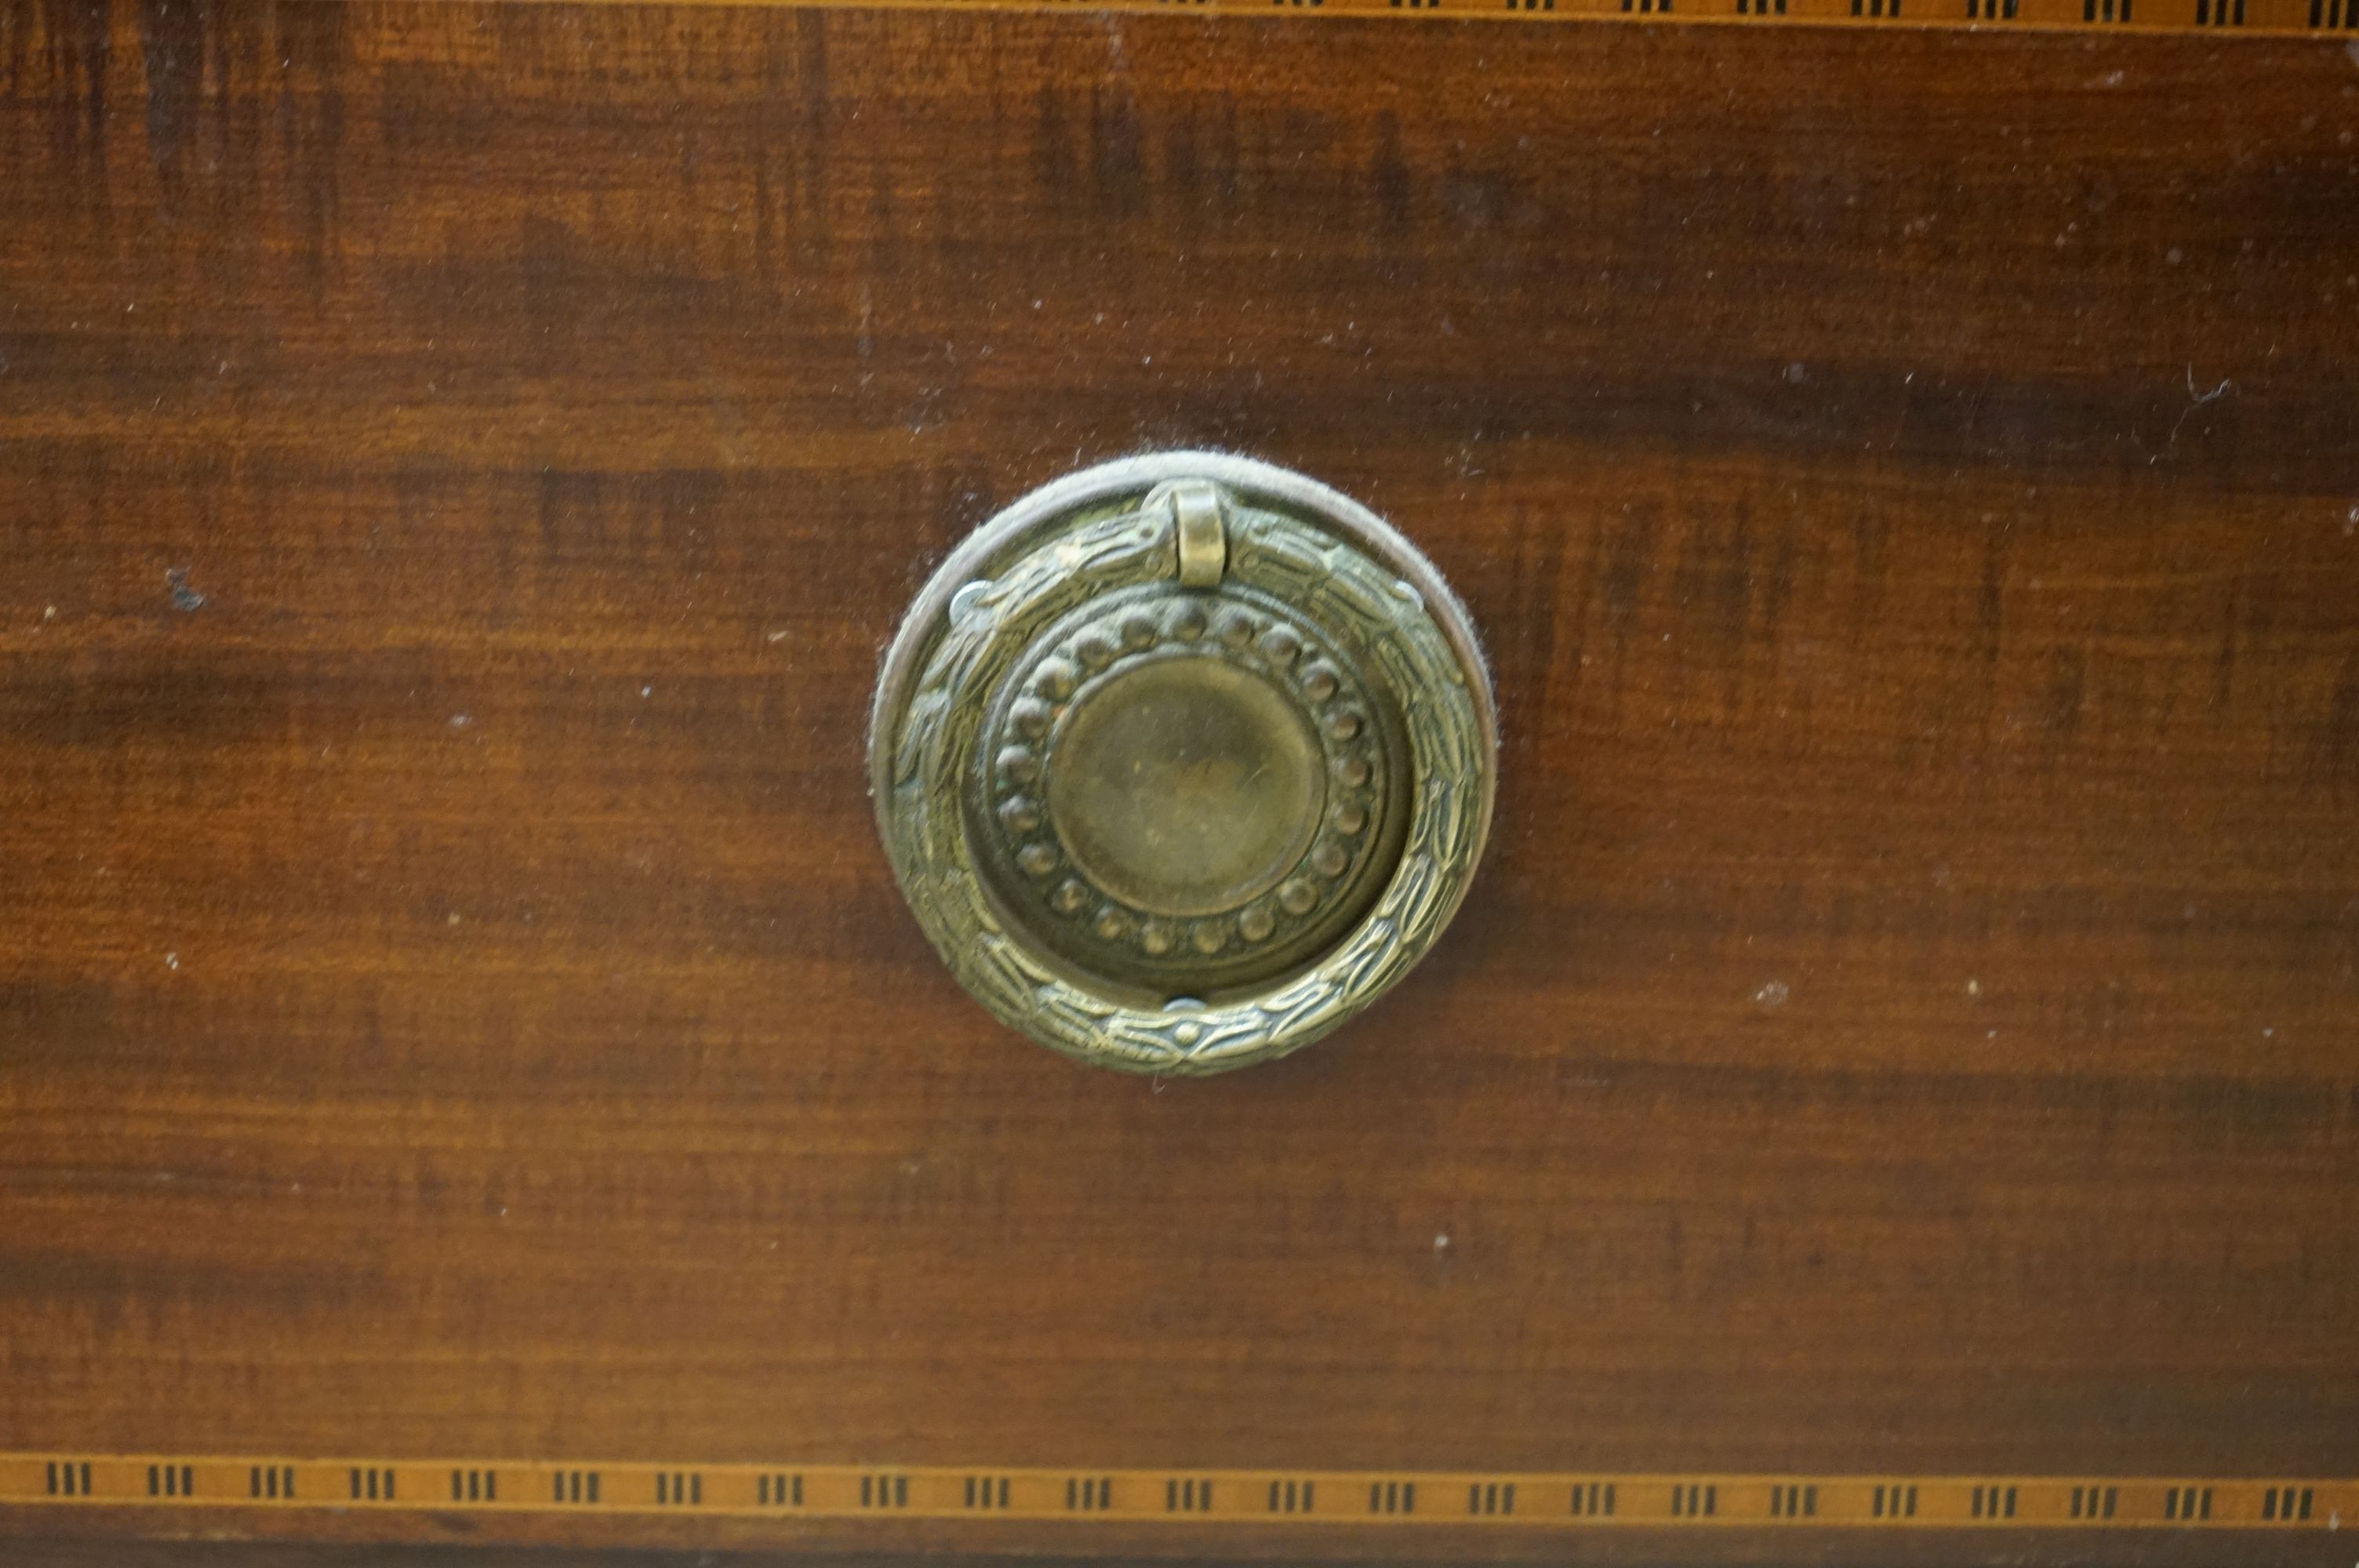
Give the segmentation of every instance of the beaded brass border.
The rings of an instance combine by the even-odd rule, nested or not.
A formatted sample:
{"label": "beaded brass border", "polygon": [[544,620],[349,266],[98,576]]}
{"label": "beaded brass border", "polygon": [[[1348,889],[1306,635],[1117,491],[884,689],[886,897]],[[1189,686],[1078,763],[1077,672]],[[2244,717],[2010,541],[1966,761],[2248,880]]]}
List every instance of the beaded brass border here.
{"label": "beaded brass border", "polygon": [[[975,748],[981,809],[970,813],[971,844],[979,826],[1002,861],[1001,897],[1015,900],[1008,884],[1018,878],[1041,906],[1071,926],[1089,922],[1095,948],[1182,983],[1201,982],[1206,963],[1229,978],[1232,952],[1249,962],[1258,948],[1273,960],[1263,973],[1287,970],[1324,946],[1376,889],[1363,873],[1389,869],[1391,835],[1385,831],[1397,783],[1406,783],[1405,747],[1386,745],[1387,727],[1348,661],[1336,656],[1314,624],[1271,596],[1226,591],[1208,607],[1201,592],[1169,579],[1084,608],[1085,622],[1052,627],[1015,668],[1004,697],[983,721]],[[1056,740],[1097,688],[1126,673],[1169,669],[1180,659],[1212,659],[1292,691],[1288,705],[1331,784],[1316,819],[1287,823],[1299,840],[1289,861],[1267,892],[1230,910],[1160,914],[1102,884],[1073,848],[1055,810]],[[1071,706],[1061,719],[1053,716],[1060,685]],[[1405,764],[1398,781],[1386,764],[1390,754]]]}

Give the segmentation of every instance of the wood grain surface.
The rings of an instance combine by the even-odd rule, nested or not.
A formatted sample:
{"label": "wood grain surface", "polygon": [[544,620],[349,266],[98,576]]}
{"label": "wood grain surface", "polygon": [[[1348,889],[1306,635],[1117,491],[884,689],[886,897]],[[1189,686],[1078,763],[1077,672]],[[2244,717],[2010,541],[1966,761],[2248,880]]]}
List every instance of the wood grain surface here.
{"label": "wood grain surface", "polygon": [[[2359,1470],[2359,59],[2338,44],[1563,27],[1537,31],[1151,16],[156,2],[0,8],[0,1450],[956,1464],[2346,1476]],[[948,979],[899,901],[869,820],[862,726],[880,650],[931,563],[1000,503],[1081,462],[1169,444],[1228,446],[1304,469],[1384,511],[1462,590],[1494,659],[1505,742],[1494,846],[1459,925],[1379,1011],[1303,1055],[1223,1080],[1157,1084],[1080,1069],[998,1030]],[[75,1513],[29,1507],[0,1530],[1277,1554],[1376,1549],[1263,1530]],[[1734,1532],[1714,1553],[1995,1559],[2026,1539]],[[2125,1533],[2070,1549],[2117,1558],[2346,1562],[2339,1541]],[[1560,1539],[1386,1534],[1387,1554],[1560,1553]],[[1580,1548],[1636,1557],[1697,1550],[1639,1530]]]}

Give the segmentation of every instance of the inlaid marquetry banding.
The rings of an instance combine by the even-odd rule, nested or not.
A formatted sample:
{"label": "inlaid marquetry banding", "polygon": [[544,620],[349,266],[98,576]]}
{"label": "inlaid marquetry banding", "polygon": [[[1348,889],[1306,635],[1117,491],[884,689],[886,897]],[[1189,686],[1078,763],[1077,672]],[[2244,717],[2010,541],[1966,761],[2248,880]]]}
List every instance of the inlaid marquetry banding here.
{"label": "inlaid marquetry banding", "polygon": [[2359,1479],[2274,1476],[2217,1477],[1804,1475],[1052,1468],[960,1465],[621,1463],[558,1458],[502,1460],[16,1453],[0,1455],[0,1505],[333,1509],[380,1512],[549,1512],[787,1518],[880,1518],[1314,1525],[1433,1525],[1572,1531],[1623,1526],[1761,1529],[2333,1530],[2359,1519]]}
{"label": "inlaid marquetry banding", "polygon": [[1658,26],[1719,25],[1772,32],[1798,27],[1835,26],[1882,33],[1952,30],[1991,35],[2029,32],[2127,34],[2194,33],[2212,38],[2308,36],[2326,40],[2359,40],[2359,0],[738,0],[742,4],[819,9],[1123,13],[1185,13],[1192,16],[1457,22],[1488,20],[1534,24],[1582,20]]}

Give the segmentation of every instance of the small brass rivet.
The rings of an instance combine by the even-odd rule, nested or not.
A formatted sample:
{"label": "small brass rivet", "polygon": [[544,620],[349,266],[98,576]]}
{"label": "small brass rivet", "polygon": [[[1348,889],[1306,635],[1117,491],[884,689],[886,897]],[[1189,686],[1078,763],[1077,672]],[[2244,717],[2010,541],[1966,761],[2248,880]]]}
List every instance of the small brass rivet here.
{"label": "small brass rivet", "polygon": [[1356,834],[1364,828],[1366,823],[1366,812],[1358,803],[1347,803],[1336,810],[1334,817],[1335,826],[1341,831],[1347,834]]}
{"label": "small brass rivet", "polygon": [[1311,862],[1315,870],[1321,875],[1331,879],[1340,876],[1349,864],[1348,857],[1339,846],[1331,842],[1322,844],[1313,852]]}
{"label": "small brass rivet", "polygon": [[1313,885],[1299,877],[1286,882],[1279,890],[1278,898],[1281,904],[1288,913],[1298,915],[1307,914],[1318,902],[1318,894]]}
{"label": "small brass rivet", "polygon": [[1027,784],[1038,776],[1038,762],[1037,755],[1027,748],[1011,746],[1002,750],[997,759],[999,775],[1009,784]]}
{"label": "small brass rivet", "polygon": [[1340,779],[1348,786],[1358,787],[1366,784],[1370,776],[1370,766],[1365,758],[1354,755],[1344,759],[1338,764],[1337,773]]}
{"label": "small brass rivet", "polygon": [[999,807],[999,815],[1006,827],[1012,832],[1019,834],[1028,833],[1039,827],[1042,819],[1038,804],[1028,797],[1020,795],[1009,799]]}
{"label": "small brass rivet", "polygon": [[1208,921],[1196,925],[1190,940],[1197,950],[1208,956],[1219,952],[1226,944],[1226,932],[1222,923]]}
{"label": "small brass rivet", "polygon": [[1161,924],[1151,922],[1143,927],[1140,934],[1140,946],[1148,955],[1160,956],[1168,953],[1172,946],[1172,937],[1169,929]]}
{"label": "small brass rivet", "polygon": [[975,612],[993,586],[989,581],[978,579],[966,583],[952,595],[949,608],[950,616],[953,622],[963,622]]}
{"label": "small brass rivet", "polygon": [[1264,654],[1275,664],[1284,665],[1290,664],[1300,653],[1300,642],[1290,633],[1281,628],[1271,630],[1262,638],[1260,645]]}
{"label": "small brass rivet", "polygon": [[1113,660],[1118,651],[1111,639],[1100,631],[1093,630],[1077,640],[1075,650],[1084,665],[1093,669],[1101,668]]}
{"label": "small brass rivet", "polygon": [[1200,639],[1205,633],[1208,622],[1204,611],[1195,604],[1184,605],[1172,615],[1170,622],[1170,633],[1179,640],[1190,642]]}
{"label": "small brass rivet", "polygon": [[1078,881],[1069,879],[1059,886],[1053,896],[1053,905],[1062,913],[1071,913],[1080,909],[1089,897],[1088,890]]}
{"label": "small brass rivet", "polygon": [[1302,676],[1302,689],[1312,700],[1322,702],[1332,697],[1338,688],[1338,678],[1332,670],[1323,665],[1312,665]]}
{"label": "small brass rivet", "polygon": [[1009,708],[1008,720],[1012,728],[1027,739],[1037,741],[1047,733],[1052,715],[1048,704],[1035,698],[1017,699]]}
{"label": "small brass rivet", "polygon": [[1337,714],[1331,721],[1329,727],[1331,735],[1337,740],[1349,741],[1359,733],[1363,723],[1358,714],[1347,711]]}
{"label": "small brass rivet", "polygon": [[1111,941],[1119,940],[1128,930],[1128,921],[1123,914],[1110,905],[1100,909],[1093,925],[1094,933],[1103,940]]}
{"label": "small brass rivet", "polygon": [[1152,618],[1141,611],[1134,611],[1123,619],[1121,632],[1125,643],[1131,648],[1142,648],[1151,643],[1156,639],[1156,628]]}
{"label": "small brass rivet", "polygon": [[1037,877],[1046,876],[1055,869],[1058,863],[1056,852],[1045,844],[1036,843],[1027,846],[1018,852],[1016,859],[1019,867],[1028,874]]}
{"label": "small brass rivet", "polygon": [[1250,907],[1240,915],[1238,923],[1240,932],[1248,941],[1260,942],[1272,935],[1275,926],[1274,919],[1266,906],[1256,904]]}

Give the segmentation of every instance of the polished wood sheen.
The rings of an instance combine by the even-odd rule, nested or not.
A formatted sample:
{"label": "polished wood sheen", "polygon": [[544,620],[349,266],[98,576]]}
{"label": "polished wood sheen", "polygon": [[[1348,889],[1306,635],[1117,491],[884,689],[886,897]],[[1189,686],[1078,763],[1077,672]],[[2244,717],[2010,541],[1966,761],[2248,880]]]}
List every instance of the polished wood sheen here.
{"label": "polished wood sheen", "polygon": [[[965,1465],[2351,1478],[2359,1449],[2359,60],[2339,42],[734,9],[332,4],[185,7],[53,5],[0,9],[0,1451]],[[1318,476],[1385,512],[1464,593],[1494,664],[1504,750],[1489,859],[1440,949],[1370,1015],[1306,1054],[1215,1081],[1156,1083],[1078,1068],[993,1025],[929,953],[886,871],[863,781],[864,709],[897,617],[951,544],[1020,492],[1089,460],[1181,443],[1246,449]],[[1897,1530],[1541,1532],[71,1508],[0,1514],[7,1531],[1270,1554],[2347,1562],[2347,1536]]]}

